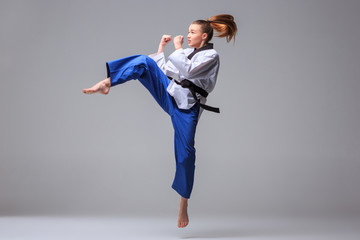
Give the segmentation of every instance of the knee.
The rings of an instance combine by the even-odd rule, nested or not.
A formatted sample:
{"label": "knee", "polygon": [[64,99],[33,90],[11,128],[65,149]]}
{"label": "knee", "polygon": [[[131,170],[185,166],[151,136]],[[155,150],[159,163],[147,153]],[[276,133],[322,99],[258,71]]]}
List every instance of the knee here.
{"label": "knee", "polygon": [[140,54],[141,55],[137,55],[136,57],[139,63],[140,62],[146,64],[148,64],[149,61],[152,60],[151,58],[146,55]]}
{"label": "knee", "polygon": [[157,67],[157,65],[155,61],[150,57],[146,55],[140,54],[142,55],[138,55],[138,57],[137,57],[139,61],[140,62],[144,64],[148,69],[151,68]]}
{"label": "knee", "polygon": [[147,56],[142,54],[138,55],[137,54],[137,58],[139,61],[146,62],[146,59],[150,57]]}
{"label": "knee", "polygon": [[178,152],[177,156],[178,164],[185,166],[193,166],[195,163],[195,149],[192,151],[186,151]]}

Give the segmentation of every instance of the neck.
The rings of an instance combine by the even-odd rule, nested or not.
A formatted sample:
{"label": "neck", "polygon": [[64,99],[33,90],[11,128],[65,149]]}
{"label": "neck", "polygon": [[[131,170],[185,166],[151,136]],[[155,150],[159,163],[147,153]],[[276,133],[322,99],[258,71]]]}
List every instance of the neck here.
{"label": "neck", "polygon": [[201,44],[197,47],[194,48],[197,49],[198,49],[204,46],[206,46],[205,42],[201,42]]}

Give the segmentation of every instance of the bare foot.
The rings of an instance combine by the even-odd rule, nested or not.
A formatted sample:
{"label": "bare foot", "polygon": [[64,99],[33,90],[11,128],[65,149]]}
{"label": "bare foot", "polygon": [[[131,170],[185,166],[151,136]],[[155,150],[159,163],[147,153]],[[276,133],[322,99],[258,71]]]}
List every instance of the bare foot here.
{"label": "bare foot", "polygon": [[187,212],[188,200],[185,198],[181,197],[180,207],[178,219],[178,226],[179,228],[183,228],[187,226],[189,222],[188,214]]}
{"label": "bare foot", "polygon": [[91,88],[83,89],[83,93],[87,94],[91,94],[99,92],[99,93],[104,94],[108,94],[111,86],[110,78],[107,78],[99,82],[92,87]]}

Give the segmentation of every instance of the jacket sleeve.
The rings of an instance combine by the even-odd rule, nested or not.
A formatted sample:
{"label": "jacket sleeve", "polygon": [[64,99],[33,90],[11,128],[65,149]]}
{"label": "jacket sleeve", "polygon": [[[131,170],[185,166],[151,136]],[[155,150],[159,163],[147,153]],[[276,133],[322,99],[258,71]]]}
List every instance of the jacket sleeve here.
{"label": "jacket sleeve", "polygon": [[163,52],[159,54],[156,53],[148,55],[151,58],[156,62],[158,66],[164,73],[166,75],[173,78],[178,78],[179,72],[174,65],[170,62],[165,62],[165,56]]}
{"label": "jacket sleeve", "polygon": [[169,60],[179,71],[185,78],[193,78],[200,74],[201,74],[208,71],[213,67],[214,67],[218,60],[218,56],[217,53],[205,53],[200,55],[196,54],[191,60],[187,58],[186,54],[182,48],[175,51],[169,56]]}

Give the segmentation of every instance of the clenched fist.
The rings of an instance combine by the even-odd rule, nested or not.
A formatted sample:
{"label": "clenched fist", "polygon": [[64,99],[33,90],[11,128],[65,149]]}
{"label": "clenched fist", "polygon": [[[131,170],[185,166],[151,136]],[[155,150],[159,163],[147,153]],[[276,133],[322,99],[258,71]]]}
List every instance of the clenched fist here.
{"label": "clenched fist", "polygon": [[160,42],[157,54],[159,54],[163,52],[166,45],[170,42],[172,38],[171,39],[171,35],[163,35]]}
{"label": "clenched fist", "polygon": [[160,42],[160,45],[164,47],[172,40],[171,35],[163,35]]}
{"label": "clenched fist", "polygon": [[183,41],[184,37],[181,35],[179,35],[175,37],[173,41],[174,43],[175,48],[176,50],[182,48]]}

